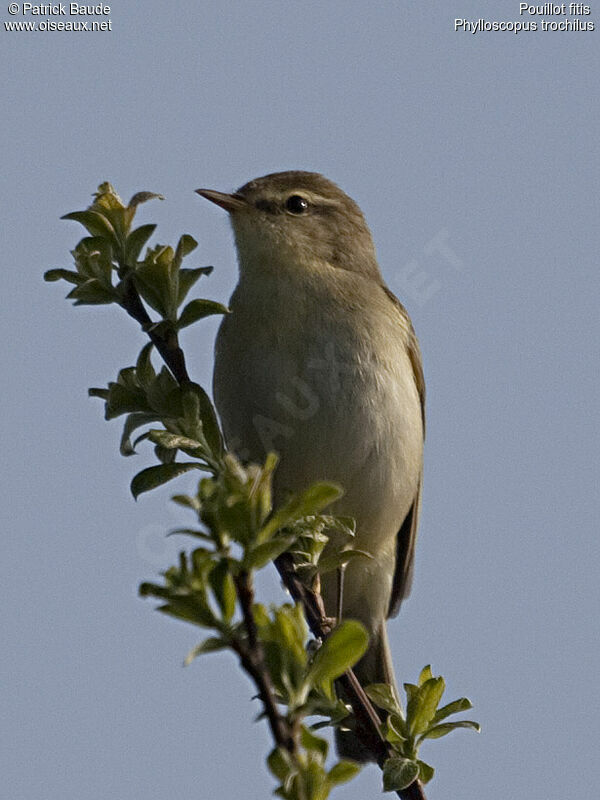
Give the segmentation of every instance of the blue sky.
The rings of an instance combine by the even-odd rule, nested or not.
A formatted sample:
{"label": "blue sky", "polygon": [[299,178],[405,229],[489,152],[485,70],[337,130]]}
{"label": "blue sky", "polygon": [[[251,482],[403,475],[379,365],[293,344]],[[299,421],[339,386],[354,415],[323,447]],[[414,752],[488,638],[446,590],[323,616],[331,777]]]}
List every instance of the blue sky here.
{"label": "blue sky", "polygon": [[[457,733],[422,751],[438,770],[427,797],[494,800],[518,794],[536,800],[596,794],[598,617],[597,394],[599,32],[455,33],[454,19],[519,20],[519,4],[433,1],[429,3],[283,2],[168,4],[111,5],[111,32],[6,32],[2,23],[3,257],[4,490],[2,701],[2,775],[10,800],[237,796],[267,798],[273,785],[263,765],[269,742],[247,683],[231,656],[212,655],[183,670],[183,655],[201,638],[194,629],[162,617],[136,597],[137,585],[169,564],[180,544],[162,534],[182,521],[165,490],[132,502],[128,480],[151,456],[118,456],[119,423],[105,424],[100,403],[86,398],[87,387],[104,384],[135,357],[143,339],[127,318],[111,309],[69,309],[62,286],[42,284],[43,269],[68,265],[81,230],[58,217],[86,205],[99,182],[109,179],[125,198],[142,189],[161,192],[167,200],[145,205],[139,218],[158,223],[157,241],[172,242],[185,231],[200,240],[196,262],[217,267],[202,289],[225,303],[236,281],[235,254],[225,216],[193,193],[199,185],[228,191],[265,172],[294,168],[322,171],[358,201],[371,225],[384,278],[409,309],[421,341],[428,389],[428,429],[424,502],[413,594],[389,629],[399,681],[413,680],[426,662],[447,678],[449,696],[470,695],[483,734]],[[183,341],[194,377],[209,386],[215,322],[187,332]],[[379,775],[370,767],[343,794],[349,800],[379,794]],[[264,598],[281,598],[273,576],[264,581]]]}

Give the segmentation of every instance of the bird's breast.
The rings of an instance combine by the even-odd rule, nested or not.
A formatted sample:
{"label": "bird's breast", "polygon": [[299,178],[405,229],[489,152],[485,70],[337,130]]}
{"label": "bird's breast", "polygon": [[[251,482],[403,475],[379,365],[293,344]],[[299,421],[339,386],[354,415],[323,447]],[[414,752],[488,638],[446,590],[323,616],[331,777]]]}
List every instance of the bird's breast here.
{"label": "bird's breast", "polygon": [[381,546],[393,548],[396,533],[413,500],[421,469],[423,440],[420,404],[407,351],[405,332],[391,302],[377,286],[364,286],[357,299],[356,285],[350,294],[317,285],[299,288],[294,292],[276,280],[258,292],[246,291],[242,282],[232,299],[232,313],[224,319],[217,338],[214,381],[215,399],[229,445],[244,458],[262,460],[266,452],[275,451],[281,456],[275,479],[276,496],[303,489],[315,480],[330,480],[340,483],[346,492],[335,511],[357,518],[359,544],[373,550]]}

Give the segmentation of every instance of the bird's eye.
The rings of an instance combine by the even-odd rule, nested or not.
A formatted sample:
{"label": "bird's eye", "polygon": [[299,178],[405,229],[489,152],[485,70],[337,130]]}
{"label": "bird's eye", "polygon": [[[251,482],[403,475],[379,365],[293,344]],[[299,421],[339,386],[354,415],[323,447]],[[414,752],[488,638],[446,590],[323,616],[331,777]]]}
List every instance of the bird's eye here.
{"label": "bird's eye", "polygon": [[285,206],[286,210],[293,214],[298,215],[305,213],[309,209],[309,204],[306,199],[299,195],[291,195],[286,201]]}

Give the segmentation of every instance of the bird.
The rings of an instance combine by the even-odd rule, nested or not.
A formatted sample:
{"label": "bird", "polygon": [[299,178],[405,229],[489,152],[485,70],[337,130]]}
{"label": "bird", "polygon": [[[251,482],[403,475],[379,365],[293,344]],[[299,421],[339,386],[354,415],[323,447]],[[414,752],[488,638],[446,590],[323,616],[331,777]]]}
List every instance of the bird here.
{"label": "bird", "polygon": [[[345,491],[330,513],[353,517],[357,526],[352,546],[369,554],[349,561],[344,573],[341,609],[335,607],[340,597],[336,572],[321,576],[321,590],[327,615],[359,620],[369,633],[369,647],[354,669],[361,684],[388,683],[397,691],[385,620],[396,615],[411,587],[422,490],[425,425],[425,385],[419,344],[408,312],[385,284],[377,260],[373,239],[360,207],[334,183],[318,173],[293,170],[269,174],[248,182],[232,193],[200,188],[196,192],[229,213],[239,264],[239,278],[216,337],[213,394],[228,446],[250,461],[261,462],[270,450],[280,458],[274,478],[275,503],[321,479],[338,483]],[[351,731],[336,731],[339,754],[362,762],[370,756]],[[333,532],[327,547],[342,547],[342,540]]]}

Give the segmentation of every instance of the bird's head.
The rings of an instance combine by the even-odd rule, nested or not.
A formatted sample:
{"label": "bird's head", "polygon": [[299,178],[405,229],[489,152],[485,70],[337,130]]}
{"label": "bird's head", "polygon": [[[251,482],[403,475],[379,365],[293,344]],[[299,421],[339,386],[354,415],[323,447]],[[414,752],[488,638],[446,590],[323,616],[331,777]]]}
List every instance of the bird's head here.
{"label": "bird's head", "polygon": [[380,281],[372,237],[359,206],[335,184],[316,172],[288,171],[268,175],[250,181],[231,194],[205,189],[197,189],[199,194],[228,211],[234,232],[241,272],[257,267],[277,269],[287,265],[294,269],[313,268],[325,263],[332,267],[354,271]]}

